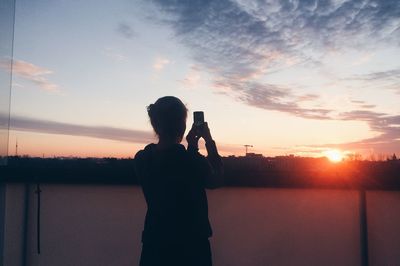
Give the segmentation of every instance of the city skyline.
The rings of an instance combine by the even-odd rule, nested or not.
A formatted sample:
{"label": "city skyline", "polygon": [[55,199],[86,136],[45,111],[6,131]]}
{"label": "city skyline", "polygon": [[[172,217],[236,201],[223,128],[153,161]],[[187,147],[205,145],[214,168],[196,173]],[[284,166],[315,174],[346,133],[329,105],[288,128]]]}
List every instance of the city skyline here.
{"label": "city skyline", "polygon": [[268,1],[264,3],[249,1],[118,1],[112,4],[105,1],[90,1],[79,3],[22,0],[17,2],[16,10],[9,152],[12,156],[16,137],[19,143],[19,153],[37,156],[100,156],[131,157],[147,143],[156,141],[146,114],[146,106],[165,94],[180,97],[189,109],[187,128],[192,121],[191,111],[203,110],[222,155],[244,154],[244,144],[254,145],[249,151],[269,156],[292,154],[310,156],[323,156],[337,151],[341,157],[348,153],[373,154],[391,154],[400,152],[400,59],[399,39],[400,35],[400,4],[396,1],[334,1],[284,2]]}

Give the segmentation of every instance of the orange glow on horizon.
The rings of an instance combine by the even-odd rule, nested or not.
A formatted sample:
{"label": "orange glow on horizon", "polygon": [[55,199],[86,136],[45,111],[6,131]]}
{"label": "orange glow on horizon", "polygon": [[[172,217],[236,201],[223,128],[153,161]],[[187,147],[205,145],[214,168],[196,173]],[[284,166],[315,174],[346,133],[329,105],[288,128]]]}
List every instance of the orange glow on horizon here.
{"label": "orange glow on horizon", "polygon": [[344,157],[344,155],[341,151],[337,150],[329,150],[324,152],[325,156],[332,162],[336,163],[342,161]]}
{"label": "orange glow on horizon", "polygon": [[[133,143],[107,139],[102,139],[89,137],[42,133],[10,130],[9,155],[12,156],[16,154],[15,145],[18,136],[18,153],[20,156],[53,157],[103,157],[132,158],[138,150],[142,149],[149,143],[155,143],[158,141],[154,138],[147,143]],[[298,150],[282,150],[271,148],[269,150],[267,145],[263,146],[260,145],[250,151],[267,157],[282,156],[289,154],[302,157],[318,157],[325,156],[332,162],[340,162],[347,156],[348,152],[336,149],[327,149],[325,150],[317,149],[313,151],[302,152]],[[244,156],[245,151],[243,146],[238,144],[227,144],[217,139],[217,144],[219,152],[221,156]],[[199,144],[200,151],[203,155],[207,155],[204,142],[202,139]],[[183,140],[182,145],[187,146],[186,142]]]}

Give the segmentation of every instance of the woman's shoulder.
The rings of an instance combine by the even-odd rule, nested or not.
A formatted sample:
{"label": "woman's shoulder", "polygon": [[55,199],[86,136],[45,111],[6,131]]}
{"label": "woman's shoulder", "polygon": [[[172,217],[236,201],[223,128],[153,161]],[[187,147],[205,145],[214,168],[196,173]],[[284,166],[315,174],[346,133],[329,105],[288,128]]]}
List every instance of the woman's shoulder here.
{"label": "woman's shoulder", "polygon": [[151,143],[143,147],[145,148],[138,151],[137,152],[134,157],[135,160],[140,160],[150,155],[154,149],[156,145],[157,144]]}

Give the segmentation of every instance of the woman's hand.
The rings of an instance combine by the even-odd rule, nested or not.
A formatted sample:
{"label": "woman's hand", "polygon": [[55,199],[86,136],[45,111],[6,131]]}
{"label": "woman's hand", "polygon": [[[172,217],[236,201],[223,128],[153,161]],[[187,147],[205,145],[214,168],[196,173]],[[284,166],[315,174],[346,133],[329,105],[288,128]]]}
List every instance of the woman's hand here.
{"label": "woman's hand", "polygon": [[200,136],[198,132],[198,128],[193,124],[192,127],[188,133],[187,137],[186,135],[186,141],[187,139],[188,146],[192,146],[193,147],[198,148],[198,141],[201,136]]}
{"label": "woman's hand", "polygon": [[186,137],[186,139],[188,143],[188,145],[193,147],[198,148],[198,141],[201,137],[205,140],[206,144],[208,142],[212,142],[213,140],[207,122],[205,122],[200,126],[196,126],[193,124],[191,129]]}
{"label": "woman's hand", "polygon": [[204,138],[203,139],[207,142],[212,141],[212,138],[209,127],[208,126],[207,122],[204,122],[200,129],[200,136]]}

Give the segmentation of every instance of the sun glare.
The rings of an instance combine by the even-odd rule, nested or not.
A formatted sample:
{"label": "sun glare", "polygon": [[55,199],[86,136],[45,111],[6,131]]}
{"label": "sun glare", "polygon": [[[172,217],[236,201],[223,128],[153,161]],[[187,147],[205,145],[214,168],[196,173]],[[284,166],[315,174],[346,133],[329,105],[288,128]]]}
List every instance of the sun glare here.
{"label": "sun glare", "polygon": [[339,162],[343,159],[343,155],[341,151],[337,150],[329,150],[325,152],[324,151],[325,156],[332,162],[336,162],[335,163]]}

